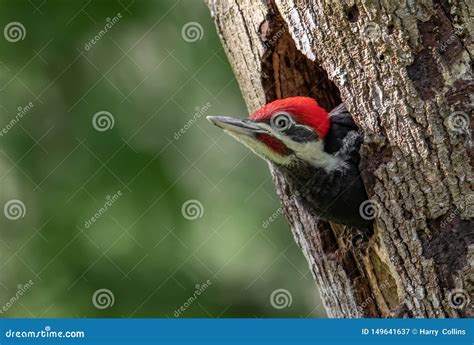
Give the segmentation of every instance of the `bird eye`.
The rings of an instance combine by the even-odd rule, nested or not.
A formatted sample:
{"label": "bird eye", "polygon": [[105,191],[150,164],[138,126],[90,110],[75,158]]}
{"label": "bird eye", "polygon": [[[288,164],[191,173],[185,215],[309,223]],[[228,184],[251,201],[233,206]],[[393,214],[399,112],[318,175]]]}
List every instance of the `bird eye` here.
{"label": "bird eye", "polygon": [[293,124],[293,122],[289,114],[285,113],[275,113],[271,118],[270,123],[273,129],[277,130],[278,131],[284,131],[290,128]]}

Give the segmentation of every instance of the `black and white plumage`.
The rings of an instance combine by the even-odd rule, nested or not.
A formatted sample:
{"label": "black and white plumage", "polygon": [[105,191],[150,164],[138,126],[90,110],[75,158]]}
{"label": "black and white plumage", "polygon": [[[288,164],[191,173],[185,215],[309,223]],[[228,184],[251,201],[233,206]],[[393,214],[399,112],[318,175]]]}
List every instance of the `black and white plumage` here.
{"label": "black and white plumage", "polygon": [[366,235],[370,235],[372,231],[372,221],[363,215],[360,210],[361,206],[368,198],[358,170],[360,159],[359,150],[363,137],[343,103],[329,114],[310,97],[290,97],[267,104],[253,113],[248,118],[243,120],[227,117],[207,117],[211,122],[222,129],[273,165],[283,175],[295,197],[312,213],[320,218],[357,228]]}
{"label": "black and white plumage", "polygon": [[330,113],[330,129],[325,138],[324,151],[335,156],[344,163],[335,169],[327,170],[323,167],[317,167],[304,161],[299,162],[298,166],[288,166],[276,165],[276,169],[283,174],[293,194],[304,204],[306,208],[312,210],[314,214],[324,219],[352,226],[369,235],[372,231],[372,221],[360,213],[360,205],[368,199],[358,168],[360,162],[359,149],[363,139],[363,135],[354,123],[350,114],[342,103]]}

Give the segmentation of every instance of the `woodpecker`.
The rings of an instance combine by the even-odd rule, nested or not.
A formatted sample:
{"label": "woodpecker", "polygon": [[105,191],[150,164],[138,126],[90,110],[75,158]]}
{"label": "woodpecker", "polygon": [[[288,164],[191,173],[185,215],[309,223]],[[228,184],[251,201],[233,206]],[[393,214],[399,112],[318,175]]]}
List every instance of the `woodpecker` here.
{"label": "woodpecker", "polygon": [[359,149],[363,139],[363,135],[354,122],[343,103],[329,113],[319,105],[314,98],[298,96],[274,101],[253,112],[248,118],[243,119],[221,116],[208,116],[207,119],[274,166],[285,178],[292,194],[314,215],[320,218],[356,228],[365,236],[372,234],[372,221],[360,213],[361,204],[368,199],[358,168],[360,160]]}

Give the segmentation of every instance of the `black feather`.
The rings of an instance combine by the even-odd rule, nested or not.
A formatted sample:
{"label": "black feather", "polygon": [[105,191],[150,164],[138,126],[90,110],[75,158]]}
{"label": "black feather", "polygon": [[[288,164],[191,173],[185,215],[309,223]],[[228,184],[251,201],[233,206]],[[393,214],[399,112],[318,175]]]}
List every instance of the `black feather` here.
{"label": "black feather", "polygon": [[288,182],[291,192],[315,215],[321,218],[354,227],[358,229],[368,236],[372,233],[372,221],[362,217],[359,209],[361,204],[368,199],[358,168],[360,157],[358,151],[363,140],[362,134],[358,129],[344,105],[340,105],[330,113],[331,127],[325,139],[325,151],[337,156],[346,162],[347,167],[328,171],[314,166],[302,160],[299,165],[289,166],[277,166],[278,170],[283,174]]}

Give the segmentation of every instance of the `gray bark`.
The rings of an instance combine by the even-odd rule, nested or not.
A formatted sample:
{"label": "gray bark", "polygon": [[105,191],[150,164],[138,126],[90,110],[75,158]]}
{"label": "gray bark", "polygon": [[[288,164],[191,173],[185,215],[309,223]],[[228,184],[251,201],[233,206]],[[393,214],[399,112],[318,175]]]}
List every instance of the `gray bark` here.
{"label": "gray bark", "polygon": [[284,0],[266,1],[208,0],[208,4],[249,110],[253,110],[274,99],[297,95],[310,95],[329,110],[343,101],[365,133],[361,171],[375,217],[375,234],[364,248],[354,249],[350,244],[350,235],[345,227],[320,220],[310,214],[289,193],[286,183],[276,172],[272,171],[276,187],[296,241],[306,257],[330,317],[474,317],[474,234],[473,149],[471,141],[473,90],[472,72],[474,3],[470,1],[438,1]]}

